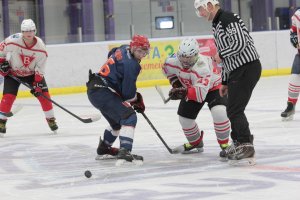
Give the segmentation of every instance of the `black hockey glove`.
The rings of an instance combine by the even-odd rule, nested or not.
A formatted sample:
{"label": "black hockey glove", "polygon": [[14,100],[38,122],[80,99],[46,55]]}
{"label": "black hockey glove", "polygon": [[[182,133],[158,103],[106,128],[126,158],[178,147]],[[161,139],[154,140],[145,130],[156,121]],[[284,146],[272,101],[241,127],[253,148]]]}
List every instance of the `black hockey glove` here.
{"label": "black hockey glove", "polygon": [[131,105],[135,111],[139,113],[143,113],[145,110],[145,106],[144,104],[142,95],[138,92],[136,94],[137,96],[137,100],[131,103]]}
{"label": "black hockey glove", "polygon": [[33,88],[30,92],[36,97],[40,96],[41,92],[42,94],[42,88],[43,90],[44,84],[41,82],[33,82]]}
{"label": "black hockey glove", "polygon": [[296,32],[290,32],[290,41],[292,45],[296,48],[298,48],[299,44],[298,43],[298,37]]}
{"label": "black hockey glove", "polygon": [[0,72],[2,76],[7,76],[9,74],[10,70],[9,62],[8,61],[4,61],[4,62],[0,64]]}
{"label": "black hockey glove", "polygon": [[178,88],[183,87],[183,86],[177,77],[172,77],[174,78],[169,79],[170,83],[171,84],[173,88]]}
{"label": "black hockey glove", "polygon": [[186,97],[187,93],[187,88],[181,87],[179,88],[172,88],[169,92],[169,96],[171,100],[185,99],[184,98]]}

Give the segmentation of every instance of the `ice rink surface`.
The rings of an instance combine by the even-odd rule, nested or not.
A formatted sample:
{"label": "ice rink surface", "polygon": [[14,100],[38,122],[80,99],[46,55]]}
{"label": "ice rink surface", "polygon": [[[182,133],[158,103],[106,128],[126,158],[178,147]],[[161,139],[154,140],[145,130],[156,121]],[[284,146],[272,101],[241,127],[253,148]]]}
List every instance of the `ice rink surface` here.
{"label": "ice rink surface", "polygon": [[[288,76],[262,78],[255,89],[251,100],[246,111],[252,132],[255,136],[256,158],[257,165],[253,167],[234,167],[225,162],[220,162],[218,156],[220,150],[217,143],[209,110],[206,105],[197,118],[199,128],[204,129],[204,153],[185,155],[178,154],[172,156],[164,146],[142,115],[138,114],[138,124],[136,129],[133,153],[144,156],[144,166],[129,166],[115,167],[115,161],[95,161],[98,139],[108,125],[104,118],[90,124],[84,124],[57,107],[55,109],[59,130],[57,135],[51,134],[37,100],[33,98],[17,99],[15,104],[24,105],[23,109],[7,121],[7,132],[4,138],[0,138],[0,200],[7,200],[94,200],[98,199],[105,200],[184,200],[200,199],[215,200],[230,200],[234,199],[253,200],[282,200],[299,199],[300,177],[300,112],[296,110],[294,121],[282,122],[279,114],[286,108]],[[175,147],[186,142],[178,121],[177,110],[178,101],[172,101],[165,105],[153,87],[138,89],[143,95],[146,106],[146,114],[170,147]],[[63,96],[53,96],[54,100],[71,111],[81,116],[88,116],[99,112],[92,107],[85,94]],[[84,175],[84,170],[90,170],[93,175],[89,180]],[[169,87],[165,86],[163,89],[166,95]],[[118,140],[115,145],[118,146]]]}

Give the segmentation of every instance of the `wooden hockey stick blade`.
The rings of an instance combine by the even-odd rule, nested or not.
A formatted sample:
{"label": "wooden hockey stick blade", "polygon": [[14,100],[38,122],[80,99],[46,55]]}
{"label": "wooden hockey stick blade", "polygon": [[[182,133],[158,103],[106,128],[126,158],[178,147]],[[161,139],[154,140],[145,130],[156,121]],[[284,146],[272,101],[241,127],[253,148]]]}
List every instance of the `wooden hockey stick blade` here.
{"label": "wooden hockey stick blade", "polygon": [[170,97],[169,97],[166,99],[161,88],[157,85],[155,85],[155,87],[158,93],[162,99],[165,105],[168,101],[170,101]]}
{"label": "wooden hockey stick blade", "polygon": [[15,105],[17,106],[13,107],[11,111],[7,113],[1,112],[0,113],[0,114],[5,116],[6,117],[11,117],[20,111],[23,107],[22,105]]}
{"label": "wooden hockey stick blade", "polygon": [[88,118],[82,118],[80,117],[76,119],[78,119],[84,123],[89,123],[97,121],[101,119],[101,116],[99,115],[95,115],[95,116]]}

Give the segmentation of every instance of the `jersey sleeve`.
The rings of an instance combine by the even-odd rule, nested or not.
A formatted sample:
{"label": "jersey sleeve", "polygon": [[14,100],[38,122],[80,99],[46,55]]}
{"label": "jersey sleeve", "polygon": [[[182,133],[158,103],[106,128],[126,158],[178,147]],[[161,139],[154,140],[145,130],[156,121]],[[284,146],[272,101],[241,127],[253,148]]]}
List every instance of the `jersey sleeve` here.
{"label": "jersey sleeve", "polygon": [[137,78],[140,72],[140,67],[138,63],[135,63],[135,66],[134,64],[128,65],[125,66],[124,71],[124,75],[122,83],[122,95],[125,101],[131,102],[135,100],[136,93],[137,87],[136,89],[136,84]]}
{"label": "jersey sleeve", "polygon": [[48,56],[46,49],[46,47],[43,41],[39,38],[37,38],[38,42],[38,47],[41,51],[43,53],[40,53],[37,59],[35,67],[35,81],[39,82],[40,81],[41,81],[45,73],[46,65],[46,63]]}
{"label": "jersey sleeve", "polygon": [[171,55],[173,56],[168,57],[165,62],[162,68],[162,71],[165,76],[169,81],[171,85],[177,81],[179,81],[177,74],[177,72],[179,69],[179,67],[174,64],[174,60],[176,59],[175,55]]}

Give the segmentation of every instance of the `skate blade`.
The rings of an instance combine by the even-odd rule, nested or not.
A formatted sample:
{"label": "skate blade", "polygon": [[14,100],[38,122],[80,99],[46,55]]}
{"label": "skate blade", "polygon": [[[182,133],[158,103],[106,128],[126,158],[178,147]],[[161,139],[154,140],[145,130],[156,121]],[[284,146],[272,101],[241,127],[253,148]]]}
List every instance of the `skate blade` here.
{"label": "skate blade", "polygon": [[177,147],[173,149],[172,148],[172,153],[175,154],[180,154],[178,153],[185,154],[189,154],[200,153],[204,151],[204,149],[202,148],[195,148],[189,151],[186,151],[183,145]]}
{"label": "skate blade", "polygon": [[293,115],[286,117],[282,117],[282,121],[292,121],[294,119],[294,115]]}
{"label": "skate blade", "polygon": [[196,148],[194,149],[193,149],[189,151],[183,151],[182,154],[190,154],[201,153],[205,150],[202,148]]}
{"label": "skate blade", "polygon": [[236,166],[253,166],[256,164],[256,160],[255,157],[251,157],[253,158],[247,158],[239,160],[232,160],[228,159],[228,161],[229,165]]}
{"label": "skate blade", "polygon": [[228,158],[226,157],[219,157],[219,161],[222,162],[227,162],[228,160]]}
{"label": "skate blade", "polygon": [[57,135],[58,131],[57,133],[57,130],[53,131],[49,134],[53,135]]}
{"label": "skate blade", "polygon": [[97,155],[95,159],[96,160],[115,160],[116,158],[117,157],[112,155],[106,154],[102,155]]}
{"label": "skate blade", "polygon": [[127,161],[124,159],[118,159],[115,164],[116,167],[127,166],[133,166],[131,165],[137,166],[141,166],[143,165],[143,161],[141,160],[132,160],[132,162]]}

